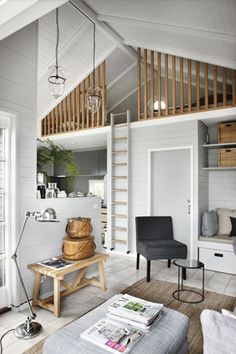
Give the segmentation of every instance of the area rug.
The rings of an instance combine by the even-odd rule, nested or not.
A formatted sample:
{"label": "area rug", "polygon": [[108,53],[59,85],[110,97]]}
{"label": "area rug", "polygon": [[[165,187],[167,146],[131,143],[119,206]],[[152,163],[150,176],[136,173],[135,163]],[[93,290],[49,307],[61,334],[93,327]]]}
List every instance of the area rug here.
{"label": "area rug", "polygon": [[[154,302],[164,303],[165,306],[180,312],[188,316],[190,320],[190,326],[188,338],[189,346],[189,354],[202,354],[203,343],[200,319],[201,312],[205,309],[212,309],[220,312],[222,308],[230,310],[234,309],[236,305],[236,298],[234,297],[223,295],[213,292],[205,291],[205,298],[203,302],[198,304],[189,304],[180,302],[174,299],[172,295],[173,291],[176,290],[176,284],[164,281],[157,280],[153,280],[149,283],[146,282],[146,279],[142,279],[125,289],[122,293],[126,293]],[[23,353],[24,354],[42,354],[45,338]],[[194,294],[188,293],[188,300],[196,299]],[[199,291],[199,289],[188,287],[186,287],[187,289]]]}
{"label": "area rug", "polygon": [[[173,298],[172,293],[176,290],[177,284],[158,280],[153,280],[149,283],[146,282],[146,279],[142,279],[124,290],[123,293],[125,293],[145,299],[145,300],[162,303],[167,307],[180,312],[188,316],[190,321],[190,325],[188,337],[189,349],[189,353],[194,354],[202,354],[203,342],[200,319],[201,312],[205,309],[212,309],[220,312],[222,308],[233,310],[236,305],[236,298],[209,291],[205,291],[205,298],[203,302],[196,304],[190,304],[177,301]],[[195,294],[186,293],[188,300],[197,300]],[[186,285],[186,289],[199,291],[199,289],[188,287]]]}

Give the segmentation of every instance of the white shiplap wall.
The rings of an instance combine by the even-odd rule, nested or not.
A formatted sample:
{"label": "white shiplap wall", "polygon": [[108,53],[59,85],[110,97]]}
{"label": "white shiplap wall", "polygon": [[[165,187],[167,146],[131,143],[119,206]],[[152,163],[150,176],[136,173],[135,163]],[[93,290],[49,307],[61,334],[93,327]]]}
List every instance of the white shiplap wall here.
{"label": "white shiplap wall", "polygon": [[[27,264],[52,256],[61,252],[61,245],[67,218],[73,216],[83,216],[92,217],[94,233],[99,244],[100,224],[99,216],[100,214],[100,201],[95,198],[85,198],[80,200],[36,200],[36,140],[37,126],[36,121],[37,79],[37,23],[33,23],[16,33],[0,42],[0,110],[16,113],[18,126],[17,135],[17,168],[16,173],[17,203],[16,207],[17,217],[15,221],[17,225],[16,239],[18,237],[20,228],[24,219],[24,214],[27,210],[31,211],[40,210],[47,206],[51,206],[55,208],[61,221],[59,224],[40,224],[30,219],[25,232],[19,258],[24,279],[30,296],[32,295],[33,279],[33,273],[26,269]],[[17,293],[17,289],[21,288],[13,283],[13,290],[12,303],[17,305],[24,297],[21,291]],[[50,288],[45,286],[45,292]],[[10,238],[15,239],[12,233]],[[15,269],[12,265],[12,274]]]}
{"label": "white shiplap wall", "polygon": [[[209,209],[222,208],[227,208],[236,209],[236,171],[230,171],[224,170],[226,171],[209,171]],[[209,166],[217,166],[217,150],[211,150],[209,153]],[[217,126],[212,126],[214,127],[209,128],[209,132],[210,138],[212,143],[217,142]]]}

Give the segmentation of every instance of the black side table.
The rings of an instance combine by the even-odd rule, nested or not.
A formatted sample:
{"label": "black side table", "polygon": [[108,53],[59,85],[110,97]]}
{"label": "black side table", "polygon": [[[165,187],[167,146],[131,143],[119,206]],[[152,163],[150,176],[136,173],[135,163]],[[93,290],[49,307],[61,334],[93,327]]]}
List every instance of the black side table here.
{"label": "black side table", "polygon": [[[180,260],[176,260],[173,262],[178,268],[178,289],[173,292],[173,296],[176,300],[187,303],[199,303],[203,301],[204,299],[204,273],[205,269],[203,263],[197,260],[189,259],[178,259]],[[202,290],[203,291],[199,292],[193,290],[185,289],[183,285],[183,274],[182,270],[187,268],[188,269],[202,269]],[[194,293],[200,296],[200,300],[194,301],[189,301],[181,299],[181,294],[185,293],[184,292]]]}

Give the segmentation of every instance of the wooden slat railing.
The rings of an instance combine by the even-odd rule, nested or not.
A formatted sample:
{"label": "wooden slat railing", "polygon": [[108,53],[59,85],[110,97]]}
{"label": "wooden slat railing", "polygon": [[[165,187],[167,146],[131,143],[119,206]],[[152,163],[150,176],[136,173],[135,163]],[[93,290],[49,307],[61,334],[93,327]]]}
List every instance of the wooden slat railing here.
{"label": "wooden slat railing", "polygon": [[236,72],[235,70],[180,57],[175,56],[146,49],[138,48],[137,51],[137,120],[143,120],[151,118],[198,112],[229,107],[236,105]]}
{"label": "wooden slat railing", "polygon": [[100,87],[102,96],[102,100],[100,110],[95,113],[90,112],[87,105],[87,96],[88,90],[92,81],[92,73],[86,78],[71,92],[41,121],[41,133],[42,137],[69,132],[105,126],[106,122],[106,114],[107,110],[106,103],[106,93],[105,70],[105,61],[99,66],[98,66],[95,72],[95,76],[96,86]]}

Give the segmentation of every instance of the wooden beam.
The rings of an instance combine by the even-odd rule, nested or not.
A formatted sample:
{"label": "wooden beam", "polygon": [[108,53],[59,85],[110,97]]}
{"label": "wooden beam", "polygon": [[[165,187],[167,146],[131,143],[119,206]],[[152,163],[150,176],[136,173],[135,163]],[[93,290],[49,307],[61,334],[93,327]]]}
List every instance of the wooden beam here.
{"label": "wooden beam", "polygon": [[82,129],[86,128],[85,127],[85,80],[83,80],[82,85],[82,95],[81,97],[82,101],[81,105],[82,109]]}
{"label": "wooden beam", "polygon": [[102,126],[105,126],[105,122],[106,108],[106,95],[105,78],[105,60],[102,64]]}
{"label": "wooden beam", "polygon": [[58,130],[59,122],[59,105],[57,105],[55,109],[56,113],[56,118],[55,116],[56,120],[56,134],[60,133],[59,132]]}
{"label": "wooden beam", "polygon": [[77,130],[76,129],[76,89],[74,89],[71,94],[72,94],[72,108],[73,114],[72,112],[73,116],[73,131]]}
{"label": "wooden beam", "polygon": [[214,108],[217,108],[217,65],[214,65],[213,68],[213,78],[214,94],[213,92],[214,98]]}
{"label": "wooden beam", "polygon": [[[95,71],[94,73],[92,72],[90,76],[91,87],[93,87],[93,80],[94,82],[94,87],[96,87],[95,81],[95,77],[92,75],[95,75]],[[94,111],[90,112],[91,122],[91,126],[93,129],[94,125],[94,112],[92,112]]]}
{"label": "wooden beam", "polygon": [[80,87],[81,85],[79,84],[76,89],[76,130],[80,130],[81,126],[81,116],[80,109],[81,111],[80,102],[80,95],[81,97]]}
{"label": "wooden beam", "polygon": [[232,83],[233,87],[232,88],[232,97],[233,105],[236,105],[236,70],[233,70],[232,76],[233,74]]}
{"label": "wooden beam", "polygon": [[[97,68],[97,85],[100,89],[101,82],[100,84],[100,64]],[[97,112],[97,121],[96,125],[99,126],[100,126],[100,108]]]}
{"label": "wooden beam", "polygon": [[63,101],[63,110],[64,120],[63,118],[64,124],[64,132],[68,131],[67,130],[67,103],[66,96]]}
{"label": "wooden beam", "polygon": [[137,48],[137,74],[138,90],[137,95],[138,93],[137,100],[137,110],[138,120],[142,119],[141,118],[141,52],[140,48]]}
{"label": "wooden beam", "polygon": [[172,110],[173,114],[176,114],[176,63],[175,56],[172,56]]}
{"label": "wooden beam", "polygon": [[90,76],[88,75],[86,79],[86,128],[89,128],[90,124],[90,113],[88,105],[88,93],[90,86]]}
{"label": "wooden beam", "polygon": [[222,104],[224,108],[227,104],[227,90],[226,83],[227,73],[227,69],[224,67],[222,67],[222,85],[223,97]]}
{"label": "wooden beam", "polygon": [[160,117],[162,115],[161,110],[161,54],[162,53],[158,52],[157,59],[158,65],[157,63],[158,67],[157,73],[158,77],[157,82],[158,88],[157,86],[158,98],[158,116]]}
{"label": "wooden beam", "polygon": [[68,118],[68,130],[71,131],[71,95],[70,93],[67,97],[67,102]]}
{"label": "wooden beam", "polygon": [[192,108],[192,100],[191,93],[192,95],[191,84],[191,59],[188,59],[188,111],[191,112]]}
{"label": "wooden beam", "polygon": [[63,102],[62,100],[59,104],[59,108],[60,122],[60,133],[64,132],[63,131]]}
{"label": "wooden beam", "polygon": [[144,49],[144,119],[147,119],[148,117],[148,111],[147,107],[148,95],[147,78],[147,49]]}
{"label": "wooden beam", "polygon": [[206,62],[204,65],[204,83],[205,99],[205,110],[209,109],[208,108],[208,65]]}
{"label": "wooden beam", "polygon": [[200,64],[198,60],[196,63],[196,110],[199,111],[200,109]]}
{"label": "wooden beam", "polygon": [[55,133],[55,129],[54,131],[55,127],[55,122],[54,113],[55,109],[54,108],[51,112],[51,133],[54,134]]}
{"label": "wooden beam", "polygon": [[166,116],[168,116],[169,111],[169,107],[168,94],[169,96],[168,87],[168,54],[165,54],[165,96],[166,112]]}
{"label": "wooden beam", "polygon": [[151,63],[150,67],[151,75],[151,115],[153,119],[154,116],[154,94],[155,96],[154,89],[154,51],[150,51],[150,59]]}
{"label": "wooden beam", "polygon": [[47,124],[48,122],[47,127],[47,135],[50,135],[51,131],[50,133],[50,112],[47,117]]}
{"label": "wooden beam", "polygon": [[183,57],[181,57],[179,58],[180,62],[180,113],[183,113],[184,111],[184,93],[183,76]]}

